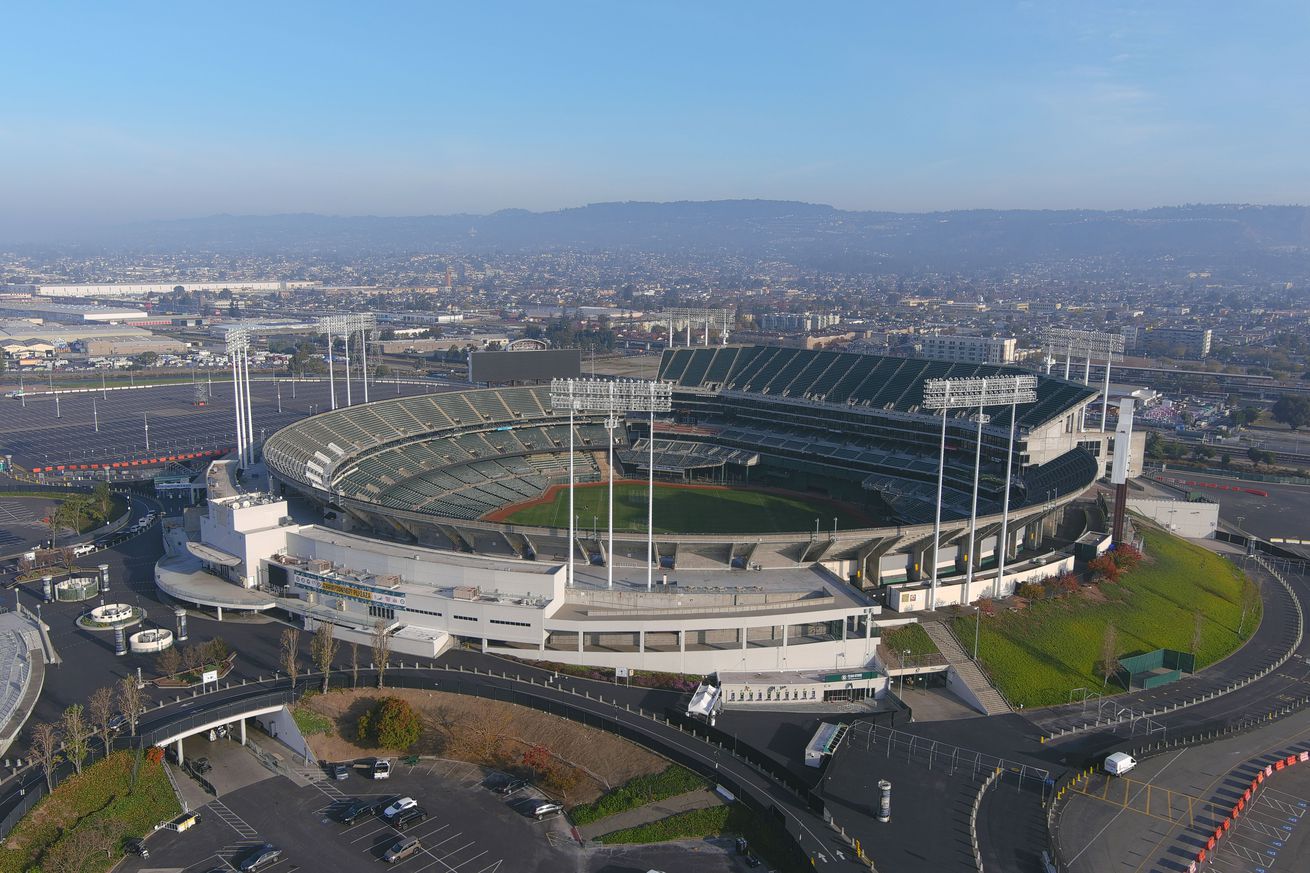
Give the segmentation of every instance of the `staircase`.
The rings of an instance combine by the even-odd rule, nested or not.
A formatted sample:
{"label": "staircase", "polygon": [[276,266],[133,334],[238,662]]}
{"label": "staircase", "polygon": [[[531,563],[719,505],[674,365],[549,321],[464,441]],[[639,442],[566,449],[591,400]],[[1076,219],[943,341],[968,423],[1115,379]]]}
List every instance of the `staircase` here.
{"label": "staircase", "polygon": [[969,656],[949,629],[943,622],[930,620],[921,622],[923,628],[945,658],[956,678],[964,684],[987,716],[1014,712],[1002,696],[991,684],[974,661]]}

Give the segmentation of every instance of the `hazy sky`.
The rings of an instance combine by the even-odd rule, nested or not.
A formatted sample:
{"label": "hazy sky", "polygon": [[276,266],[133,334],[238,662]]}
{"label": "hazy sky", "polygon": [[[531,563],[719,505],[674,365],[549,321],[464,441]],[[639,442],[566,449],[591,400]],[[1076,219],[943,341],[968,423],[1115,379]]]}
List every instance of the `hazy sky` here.
{"label": "hazy sky", "polygon": [[860,3],[558,3],[11,3],[6,8],[0,69],[0,229],[232,212],[296,212],[407,214],[555,208],[602,200],[755,197],[818,201],[843,207],[915,210],[967,207],[1133,207],[1190,202],[1310,202],[1310,3],[1044,2]]}

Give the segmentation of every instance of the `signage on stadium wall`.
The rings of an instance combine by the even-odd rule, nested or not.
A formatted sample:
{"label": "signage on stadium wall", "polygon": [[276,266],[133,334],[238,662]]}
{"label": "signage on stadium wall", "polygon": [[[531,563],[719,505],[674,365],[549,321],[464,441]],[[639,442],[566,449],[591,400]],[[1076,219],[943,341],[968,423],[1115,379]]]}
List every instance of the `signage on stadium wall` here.
{"label": "signage on stadium wall", "polygon": [[298,571],[293,576],[293,584],[299,588],[360,602],[400,607],[405,607],[405,595],[359,583],[346,583]]}
{"label": "signage on stadium wall", "polygon": [[859,672],[826,674],[823,678],[823,682],[842,682],[857,681],[877,678],[877,671],[861,671]]}

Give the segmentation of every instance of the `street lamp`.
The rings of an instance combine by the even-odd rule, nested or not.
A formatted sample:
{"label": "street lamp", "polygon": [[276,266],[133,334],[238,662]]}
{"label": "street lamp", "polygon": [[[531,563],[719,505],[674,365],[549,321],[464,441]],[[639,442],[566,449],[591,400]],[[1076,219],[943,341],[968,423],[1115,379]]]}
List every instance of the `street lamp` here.
{"label": "street lamp", "polygon": [[902,651],[900,683],[900,693],[903,698],[905,672],[908,659],[911,651],[907,649]]}
{"label": "street lamp", "polygon": [[973,655],[973,660],[977,663],[978,657],[980,630],[980,625],[981,607],[975,606],[976,623],[975,626],[975,637]]}

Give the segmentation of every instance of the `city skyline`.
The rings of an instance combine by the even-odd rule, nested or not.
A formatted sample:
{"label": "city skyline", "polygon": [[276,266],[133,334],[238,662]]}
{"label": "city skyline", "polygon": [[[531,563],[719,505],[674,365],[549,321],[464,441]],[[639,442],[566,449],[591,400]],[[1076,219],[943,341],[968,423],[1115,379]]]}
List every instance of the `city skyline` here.
{"label": "city skyline", "polygon": [[1310,177],[1298,149],[1310,122],[1304,102],[1307,10],[1291,4],[1265,4],[1266,14],[1232,19],[1223,7],[1096,8],[1024,4],[981,10],[961,3],[936,16],[850,5],[818,20],[779,7],[610,7],[585,4],[547,10],[516,4],[492,11],[395,5],[361,15],[347,5],[238,7],[221,18],[196,10],[66,4],[15,11],[17,40],[0,65],[14,89],[0,123],[0,161],[22,171],[5,174],[0,234],[224,213],[483,214],[506,208],[549,210],[603,201],[756,198],[828,203],[840,208],[919,212],[971,208],[1137,208],[1193,202],[1290,203],[1310,201]]}

